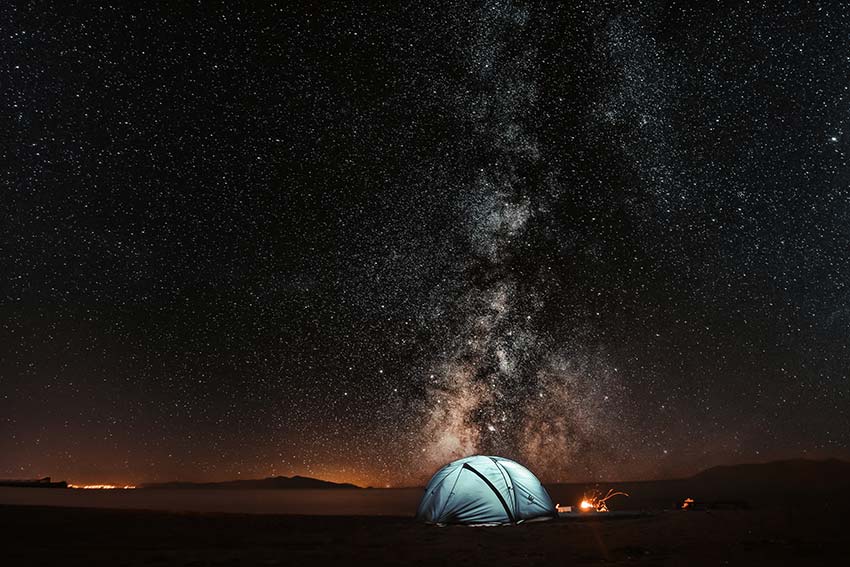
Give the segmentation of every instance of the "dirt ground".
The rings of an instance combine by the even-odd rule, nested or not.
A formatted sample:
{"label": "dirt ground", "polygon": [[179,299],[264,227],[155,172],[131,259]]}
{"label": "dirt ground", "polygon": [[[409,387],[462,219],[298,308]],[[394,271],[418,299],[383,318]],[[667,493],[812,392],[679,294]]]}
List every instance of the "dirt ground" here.
{"label": "dirt ground", "polygon": [[3,565],[124,565],[143,566],[178,565],[192,566],[293,565],[473,565],[488,562],[495,565],[805,565],[844,564],[848,537],[837,515],[784,510],[668,511],[638,518],[577,520],[561,520],[506,527],[437,527],[418,524],[412,518],[352,516],[337,517],[176,513],[146,511],[17,506],[0,506],[0,552]]}

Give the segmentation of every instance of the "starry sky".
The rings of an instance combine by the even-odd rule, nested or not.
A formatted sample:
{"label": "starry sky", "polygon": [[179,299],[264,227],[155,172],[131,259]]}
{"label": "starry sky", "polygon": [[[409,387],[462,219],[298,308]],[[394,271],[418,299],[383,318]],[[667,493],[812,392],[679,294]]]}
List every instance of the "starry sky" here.
{"label": "starry sky", "polygon": [[545,481],[667,478],[693,473],[713,465],[794,457],[850,457],[850,50],[850,14],[836,2],[571,2],[568,6],[488,0],[483,2],[250,4],[13,2],[0,6],[0,158],[0,477],[52,476],[78,482],[227,479],[299,474],[366,485],[418,485],[448,460],[475,453],[498,454],[524,462]]}

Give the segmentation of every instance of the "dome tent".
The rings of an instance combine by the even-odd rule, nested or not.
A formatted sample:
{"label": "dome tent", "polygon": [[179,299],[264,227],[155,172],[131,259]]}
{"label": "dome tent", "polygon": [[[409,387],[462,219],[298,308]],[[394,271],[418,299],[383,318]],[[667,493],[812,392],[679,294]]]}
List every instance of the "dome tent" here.
{"label": "dome tent", "polygon": [[555,508],[547,492],[535,475],[523,466],[511,460],[500,457],[476,455],[451,462],[435,473],[427,486],[416,515],[417,519],[430,523],[491,524],[518,523],[529,520],[556,517]]}

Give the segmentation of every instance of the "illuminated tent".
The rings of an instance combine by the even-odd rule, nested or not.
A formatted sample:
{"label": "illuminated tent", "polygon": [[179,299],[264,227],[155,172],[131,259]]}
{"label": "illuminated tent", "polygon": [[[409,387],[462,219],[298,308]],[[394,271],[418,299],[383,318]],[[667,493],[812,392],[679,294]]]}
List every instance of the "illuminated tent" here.
{"label": "illuminated tent", "polygon": [[441,524],[455,523],[464,524],[513,524],[535,519],[556,517],[555,508],[547,492],[535,475],[521,465],[511,460],[500,457],[478,455],[457,460],[446,465],[433,476],[427,486],[416,515],[417,519],[430,523]]}

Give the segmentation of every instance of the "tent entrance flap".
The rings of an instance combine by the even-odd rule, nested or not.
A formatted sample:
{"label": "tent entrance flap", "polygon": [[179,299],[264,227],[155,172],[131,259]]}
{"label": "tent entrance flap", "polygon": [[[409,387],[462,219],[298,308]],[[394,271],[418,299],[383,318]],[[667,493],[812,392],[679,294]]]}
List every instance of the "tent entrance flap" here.
{"label": "tent entrance flap", "polygon": [[[469,470],[476,474],[494,493],[503,507],[510,522],[513,523],[516,521],[512,512],[504,498],[497,488],[482,474],[466,462],[462,467]],[[510,485],[507,489],[511,490]]]}

